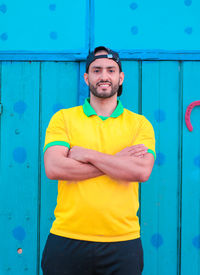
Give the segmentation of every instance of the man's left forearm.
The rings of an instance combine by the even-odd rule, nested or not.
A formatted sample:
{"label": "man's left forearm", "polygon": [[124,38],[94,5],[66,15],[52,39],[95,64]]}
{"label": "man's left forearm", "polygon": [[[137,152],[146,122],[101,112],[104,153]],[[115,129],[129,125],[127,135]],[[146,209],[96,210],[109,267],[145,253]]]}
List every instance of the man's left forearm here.
{"label": "man's left forearm", "polygon": [[151,173],[154,163],[154,159],[152,154],[147,153],[147,149],[148,148],[141,144],[140,145],[136,145],[125,148],[114,155],[107,154],[103,153],[93,150],[77,146],[72,147],[69,152],[68,157],[83,163],[90,163],[101,171],[108,176],[123,181],[137,181],[142,182],[147,181]]}
{"label": "man's left forearm", "polygon": [[109,176],[116,179],[126,181],[137,181],[142,182],[147,181],[150,175],[152,168],[153,167],[149,167],[147,160],[144,158],[139,158],[132,156],[124,156],[110,155],[91,150],[86,155],[86,161],[94,165],[95,166],[104,173]]}

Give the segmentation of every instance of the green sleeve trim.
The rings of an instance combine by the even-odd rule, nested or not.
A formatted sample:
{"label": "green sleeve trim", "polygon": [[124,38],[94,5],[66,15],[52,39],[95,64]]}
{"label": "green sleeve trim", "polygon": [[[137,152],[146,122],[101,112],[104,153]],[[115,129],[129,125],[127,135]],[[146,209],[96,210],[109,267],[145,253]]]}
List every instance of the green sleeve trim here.
{"label": "green sleeve trim", "polygon": [[46,145],[43,150],[43,153],[45,153],[45,152],[49,147],[57,145],[68,147],[70,150],[70,144],[68,142],[60,141],[53,141],[55,142],[51,142]]}
{"label": "green sleeve trim", "polygon": [[148,149],[147,152],[153,154],[155,161],[156,159],[156,155],[154,151],[150,149]]}

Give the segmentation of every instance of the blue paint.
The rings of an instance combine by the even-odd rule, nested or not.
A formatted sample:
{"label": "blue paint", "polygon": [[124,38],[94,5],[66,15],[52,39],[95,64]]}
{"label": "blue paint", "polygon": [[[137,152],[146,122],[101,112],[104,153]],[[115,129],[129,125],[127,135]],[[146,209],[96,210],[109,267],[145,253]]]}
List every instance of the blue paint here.
{"label": "blue paint", "polygon": [[26,235],[26,233],[23,227],[21,226],[17,226],[19,227],[15,227],[12,232],[13,233],[13,237],[17,240],[19,241],[23,241],[25,239]]}
{"label": "blue paint", "polygon": [[7,6],[4,4],[3,3],[0,7],[0,12],[5,13],[7,12]]}
{"label": "blue paint", "polygon": [[56,9],[56,4],[51,4],[50,3],[49,8],[51,11],[55,11]]}
{"label": "blue paint", "polygon": [[18,147],[14,149],[13,154],[13,159],[16,161],[14,162],[20,163],[24,163],[27,157],[27,154],[25,148],[21,147]]}
{"label": "blue paint", "polygon": [[188,35],[192,34],[193,29],[191,28],[193,27],[186,27],[184,31],[186,32],[184,33],[190,34]]}
{"label": "blue paint", "polygon": [[157,153],[156,154],[156,159],[155,164],[160,166],[164,164],[165,162],[165,155],[163,153],[159,152]]}
{"label": "blue paint", "polygon": [[55,113],[59,111],[60,109],[64,109],[64,106],[62,104],[58,103],[57,103],[53,105],[53,112]]}
{"label": "blue paint", "polygon": [[200,235],[199,235],[195,237],[194,237],[192,241],[192,242],[194,246],[195,247],[199,249],[200,249]]}
{"label": "blue paint", "polygon": [[156,248],[160,248],[158,247],[162,246],[164,241],[163,242],[163,237],[158,233],[153,235],[152,234],[151,240],[151,244]]}
{"label": "blue paint", "polygon": [[157,110],[154,112],[155,120],[160,123],[161,122],[165,121],[166,119],[166,114],[164,110],[158,109],[160,110]]}
{"label": "blue paint", "polygon": [[133,26],[131,29],[131,31],[133,35],[137,35],[138,33],[138,27],[137,26]]}
{"label": "blue paint", "polygon": [[191,172],[191,180],[194,181],[199,182],[200,175],[200,171],[198,167],[197,169],[196,169],[192,171]]}
{"label": "blue paint", "polygon": [[185,0],[184,3],[186,6],[190,6],[192,4],[192,0]]}
{"label": "blue paint", "polygon": [[130,4],[130,8],[133,10],[137,9],[138,5],[138,4],[134,2]]}
{"label": "blue paint", "polygon": [[23,101],[19,101],[15,103],[13,108],[15,112],[21,115],[24,113],[27,108],[27,106],[25,102]]}
{"label": "blue paint", "polygon": [[0,38],[2,41],[6,41],[8,38],[8,37],[7,33],[2,33],[0,37]]}
{"label": "blue paint", "polygon": [[194,158],[194,162],[195,166],[200,167],[200,155],[198,155],[198,156]]}
{"label": "blue paint", "polygon": [[51,32],[50,34],[50,38],[54,40],[56,40],[58,37],[57,32]]}

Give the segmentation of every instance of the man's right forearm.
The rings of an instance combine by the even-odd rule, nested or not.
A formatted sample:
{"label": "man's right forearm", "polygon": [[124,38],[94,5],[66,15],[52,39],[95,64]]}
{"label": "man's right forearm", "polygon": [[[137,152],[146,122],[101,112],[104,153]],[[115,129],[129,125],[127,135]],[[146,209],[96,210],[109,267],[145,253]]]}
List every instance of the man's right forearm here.
{"label": "man's right forearm", "polygon": [[45,168],[46,174],[49,179],[56,180],[61,180],[76,181],[88,179],[97,177],[103,175],[103,172],[102,172],[97,168],[90,164],[88,164],[82,163],[72,159],[64,157],[60,157],[49,160],[47,156],[46,155],[46,159],[44,156]]}
{"label": "man's right forearm", "polygon": [[[80,159],[75,158],[69,149],[62,146],[53,146],[48,148],[44,155],[44,161],[46,174],[49,179],[58,180],[79,181],[97,177],[106,174],[98,169],[95,165],[90,163],[84,162]],[[140,145],[136,145],[134,146],[128,147],[122,150],[115,155],[120,156],[134,156],[139,157],[146,153],[144,151],[144,146]],[[82,152],[78,151],[78,155]],[[84,149],[81,146],[80,149]]]}

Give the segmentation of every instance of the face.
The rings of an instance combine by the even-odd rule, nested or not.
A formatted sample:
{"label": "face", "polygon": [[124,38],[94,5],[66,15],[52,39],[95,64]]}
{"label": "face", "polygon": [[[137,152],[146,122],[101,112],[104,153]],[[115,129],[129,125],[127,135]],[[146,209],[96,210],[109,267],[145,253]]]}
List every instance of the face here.
{"label": "face", "polygon": [[[124,76],[123,72],[120,72],[119,67],[117,63],[111,59],[105,58],[96,59],[96,60],[90,64],[88,74],[86,73],[84,74],[84,78],[86,83],[89,87],[91,93],[95,96],[101,98],[109,98],[117,94],[119,87],[123,82]],[[100,55],[107,54],[107,52],[105,51],[100,51],[95,55]]]}

